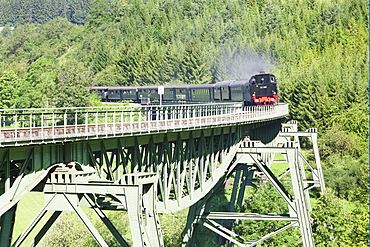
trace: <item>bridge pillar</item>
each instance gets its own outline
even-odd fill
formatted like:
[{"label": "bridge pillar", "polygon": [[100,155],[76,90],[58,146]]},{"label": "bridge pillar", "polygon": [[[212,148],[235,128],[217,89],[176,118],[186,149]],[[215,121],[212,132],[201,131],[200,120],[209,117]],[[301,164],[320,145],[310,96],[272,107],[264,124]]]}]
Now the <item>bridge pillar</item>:
[{"label": "bridge pillar", "polygon": [[297,215],[302,237],[303,242],[303,246],[308,247],[314,246],[314,239],[313,241],[311,222],[309,213],[309,209],[311,209],[311,205],[309,199],[308,192],[304,190],[304,185],[305,173],[304,169],[302,165],[300,165],[298,147],[294,148],[287,149],[287,157],[289,164],[290,171],[292,182],[295,200],[293,201],[296,207],[295,212]]},{"label": "bridge pillar", "polygon": [[14,224],[15,218],[15,214],[17,206],[18,205],[14,205],[13,207],[3,214],[0,218],[0,246],[10,246]]},{"label": "bridge pillar", "polygon": [[[304,190],[307,191],[315,187],[320,187],[321,194],[325,192],[325,185],[322,167],[319,153],[318,144],[318,134],[316,128],[310,128],[305,131],[298,131],[297,122],[295,121],[291,121],[288,123],[282,125],[282,129],[279,135],[279,143],[283,143],[293,139],[294,143],[298,149],[300,160],[302,168],[305,164],[311,172],[312,176],[312,180],[308,184],[310,185]],[[306,137],[310,142],[311,140],[312,147],[314,154],[315,163],[316,167],[314,167],[305,159],[301,153],[301,150],[299,137]],[[304,179],[306,179],[305,174],[303,172]]]},{"label": "bridge pillar", "polygon": [[[268,145],[265,145],[260,142],[247,140],[241,144],[239,149],[235,156],[235,164],[223,181],[231,178],[231,174],[233,174],[234,182],[228,212],[210,212],[209,209],[212,203],[211,199],[224,184],[218,184],[218,188],[212,189],[211,194],[202,201],[198,201],[189,212],[188,227],[193,223],[194,229],[186,231],[189,234],[184,237],[184,246],[193,246],[196,236],[196,227],[203,226],[213,231],[226,240],[230,245],[245,246],[254,246],[272,236],[292,227],[299,227],[300,229],[303,246],[308,247],[314,246],[314,242],[312,233],[310,213],[311,207],[308,190],[319,186],[322,192],[325,188],[317,146],[317,134],[315,129],[310,129],[305,132],[297,132],[296,122],[289,125],[283,125],[283,129],[276,139]],[[266,178],[286,201],[289,210],[289,214],[266,214],[236,213],[237,205],[241,205],[244,195],[245,187],[250,186],[257,187],[256,183],[261,177]],[[231,227],[228,223],[225,227],[221,222],[233,222],[237,220],[269,220],[288,221],[286,225],[256,240],[245,240],[232,231]],[[300,149],[299,137],[305,136],[312,140],[315,155],[316,167],[310,165],[308,161],[304,159]],[[271,163],[278,162],[286,163],[288,166],[287,170],[282,174],[277,175],[270,169]],[[288,174],[290,175],[292,190],[287,189],[280,179]],[[279,159],[283,156],[283,160],[274,161],[275,154],[280,154]],[[307,179],[307,177],[312,177],[312,179]],[[310,175],[305,173],[310,172]]]},{"label": "bridge pillar", "polygon": [[[146,173],[126,174],[116,181],[111,181],[103,179],[99,179],[96,175],[94,168],[75,164],[69,164],[66,166],[60,163],[54,172],[50,173],[46,182],[43,186],[43,191],[45,194],[45,205],[15,242],[13,246],[20,246],[35,227],[46,214],[47,211],[54,211],[33,240],[33,245],[37,245],[43,236],[63,211],[74,211],[85,225],[100,247],[101,246],[108,247],[108,245],[91,222],[82,209],[82,207],[88,207],[92,208],[115,238],[120,245],[128,247],[129,245],[124,239],[102,210],[102,208],[107,208],[113,210],[127,210],[129,216],[133,247],[151,246],[156,247],[164,246],[155,207],[155,202],[157,175]],[[98,200],[105,197],[104,201]]]},{"label": "bridge pillar", "polygon": [[156,198],[157,176],[154,174],[137,173],[135,174],[127,174],[123,176],[119,183],[125,185],[125,196],[118,197],[122,203],[126,204],[130,222],[130,226],[133,243],[133,247],[151,246],[156,247],[164,246],[162,234],[155,206]]}]

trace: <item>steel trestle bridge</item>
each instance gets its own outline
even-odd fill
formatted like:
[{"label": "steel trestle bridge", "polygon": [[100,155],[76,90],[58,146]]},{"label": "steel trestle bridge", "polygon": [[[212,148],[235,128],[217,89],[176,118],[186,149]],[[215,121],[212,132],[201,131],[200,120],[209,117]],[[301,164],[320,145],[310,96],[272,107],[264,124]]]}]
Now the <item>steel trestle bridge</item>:
[{"label": "steel trestle bridge", "polygon": [[[121,246],[164,246],[158,213],[168,213],[190,208],[184,233],[183,246],[195,246],[197,229],[201,225],[215,232],[227,242],[239,246],[253,246],[286,229],[297,226],[301,229],[303,246],[314,246],[309,213],[311,209],[308,190],[318,186],[323,193],[325,187],[317,145],[317,132],[315,128],[300,133],[295,122],[281,124],[288,113],[288,104],[246,107],[239,104],[207,104],[203,105],[141,106],[115,106],[84,108],[34,109],[18,109],[0,110],[0,246],[20,246],[44,217],[48,218],[32,241],[31,247],[37,245],[51,226],[63,211],[74,211],[82,221],[100,246],[109,246],[81,208],[88,207],[93,209]],[[289,214],[242,214],[235,211],[236,205],[241,204],[246,186],[256,186],[256,176],[262,175],[269,180],[287,203]],[[221,219],[240,220],[282,220],[288,222],[284,227],[258,239],[250,240],[241,239],[232,229],[221,224]],[[44,192],[45,205],[19,236],[13,236],[14,221],[18,202],[30,191]],[[233,193],[228,212],[209,212],[210,200],[230,177],[234,178]],[[105,209],[127,211],[132,238],[131,243],[124,239],[105,213]],[[290,175],[293,191],[286,189],[280,179],[270,169],[276,153],[281,153],[289,167],[286,173]],[[315,157],[315,164],[310,164],[300,152],[299,139],[302,135],[312,141]]]}]

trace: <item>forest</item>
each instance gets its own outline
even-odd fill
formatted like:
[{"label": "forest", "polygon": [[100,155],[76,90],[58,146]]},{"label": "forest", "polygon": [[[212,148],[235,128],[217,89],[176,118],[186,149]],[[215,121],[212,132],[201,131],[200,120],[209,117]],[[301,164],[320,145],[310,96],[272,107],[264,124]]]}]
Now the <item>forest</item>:
[{"label": "forest", "polygon": [[[0,108],[10,108],[95,106],[100,102],[88,92],[91,86],[182,84],[200,84],[248,77],[260,71],[272,72],[279,80],[280,101],[289,103],[290,115],[286,120],[298,120],[300,129],[318,128],[321,157],[328,191],[323,195],[316,194],[315,206],[312,212],[314,235],[317,246],[368,246],[368,8],[366,0],[129,0],[68,0],[64,1],[0,0]],[[264,242],[261,246],[285,246],[294,242],[299,247],[299,232],[281,233]],[[164,225],[166,246],[179,246],[182,240],[170,236],[181,236],[181,229],[166,230],[166,224],[172,225],[183,216],[179,214],[162,220]],[[244,223],[234,227],[242,236],[251,236],[250,230],[258,226]],[[246,201],[245,208],[264,206],[256,201],[251,204]],[[209,246],[214,246],[215,236],[205,233],[209,238]],[[48,239],[47,246],[58,246],[56,241]]]},{"label": "forest", "polygon": [[93,0],[52,0],[54,1],[46,0],[0,0],[0,26],[3,26],[7,24],[14,25],[32,23],[43,24],[58,17],[64,18],[73,23],[79,24],[83,24],[86,22],[86,18],[91,9]]}]

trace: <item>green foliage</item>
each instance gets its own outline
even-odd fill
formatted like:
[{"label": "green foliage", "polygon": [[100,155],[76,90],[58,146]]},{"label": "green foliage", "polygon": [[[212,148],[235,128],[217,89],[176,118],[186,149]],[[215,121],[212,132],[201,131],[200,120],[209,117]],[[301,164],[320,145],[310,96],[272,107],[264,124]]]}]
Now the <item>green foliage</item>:
[{"label": "green foliage", "polygon": [[314,220],[313,225],[314,238],[317,246],[366,246],[368,235],[367,230],[368,222],[366,210],[366,207],[356,207],[356,209],[351,212],[347,211],[344,206],[343,201],[334,196],[334,195],[329,188],[326,193],[318,200],[317,206],[313,209],[312,216]]},{"label": "green foliage", "polygon": [[2,10],[0,14],[0,26],[9,23],[16,25],[28,23],[45,23],[55,18],[60,17],[68,19],[70,22],[74,23],[83,24],[90,9],[92,0],[52,0],[54,1],[46,0],[29,0],[25,1],[19,0],[2,0],[0,3],[0,9]]},{"label": "green foliage", "polygon": [[368,170],[367,163],[368,165],[367,155],[362,155],[361,159],[355,160],[350,156],[346,156],[332,155],[325,161],[325,166],[324,175],[327,186],[333,189],[335,195],[343,199],[359,201],[363,203],[367,202],[367,194],[366,192],[368,188]]},{"label": "green foliage", "polygon": [[340,126],[342,127],[337,127],[329,130],[320,138],[319,143],[319,148],[321,157],[325,159],[331,155],[334,154],[341,156],[349,155],[353,155],[354,158],[358,157],[365,152],[366,148],[363,146],[364,142],[356,135],[352,131],[352,134],[348,134],[348,131],[344,131],[343,129],[349,126]]},{"label": "green foliage", "polygon": [[85,70],[85,68],[79,63],[75,61],[69,61],[68,63],[62,64],[60,68],[58,68],[58,76],[56,80],[54,92],[58,92],[54,96],[53,100],[56,107],[86,107],[90,105],[89,85],[91,85],[91,73]]},{"label": "green foliage", "polygon": [[180,246],[182,245],[183,235],[181,233],[186,222],[187,214],[188,210],[184,210],[179,212],[168,214],[164,214],[160,215],[160,223],[162,227],[163,233],[163,237],[164,243],[166,247],[175,247]]},{"label": "green foliage", "polygon": [[[288,209],[287,204],[280,194],[276,190],[270,183],[258,188],[253,196],[244,201],[241,212],[252,213],[274,213],[281,214],[288,213]],[[237,233],[246,240],[256,240],[269,233],[276,230],[288,224],[286,222],[268,221],[262,221],[244,220],[239,222],[234,228],[236,233]],[[295,227],[292,227],[287,230],[263,241],[260,246],[301,246],[301,238],[299,229]]]},{"label": "green foliage", "polygon": [[353,103],[340,115],[336,115],[331,118],[330,121],[333,130],[340,128],[347,133],[350,133],[355,136],[357,143],[362,143],[366,142],[367,138],[368,130],[368,117],[367,110],[368,106],[362,102],[357,103]]},{"label": "green foliage", "polygon": [[19,78],[13,73],[9,72],[5,72],[1,74],[0,75],[0,93],[1,97],[0,102],[0,108],[3,109],[12,108],[14,102],[14,98],[18,96],[15,91],[14,88],[16,88],[19,84]]},{"label": "green foliage", "polygon": [[190,44],[189,48],[185,50],[184,58],[181,64],[180,64],[178,76],[181,84],[187,83],[192,84],[206,84],[212,81],[210,70],[207,70],[206,61],[204,57],[204,53],[196,45]]},{"label": "green foliage", "polygon": [[60,63],[56,60],[41,57],[30,66],[25,73],[24,79],[20,79],[14,72],[4,72],[0,80],[0,89],[3,93],[2,102],[2,108],[35,108],[58,107],[89,106],[93,96],[89,94],[90,78],[91,73],[86,70],[81,64],[75,61],[69,61],[66,63]]},{"label": "green foliage", "polygon": [[[63,212],[42,240],[39,246],[79,246],[84,247],[99,246],[86,227],[82,222],[75,212]],[[131,236],[129,229],[129,223],[127,214],[122,212],[106,212],[108,217],[128,243],[132,245]],[[86,214],[96,228],[109,246],[115,247],[119,247],[119,244],[101,220],[94,214],[92,210],[85,210]]]},{"label": "green foliage", "polygon": [[91,29],[96,28],[104,24],[110,24],[120,17],[122,12],[121,13],[122,9],[126,5],[125,0],[109,0],[111,1],[103,0],[93,0],[92,5],[93,6],[90,12],[89,13],[88,18],[87,27]]},{"label": "green foliage", "polygon": [[44,237],[40,245],[41,246],[91,246],[90,244],[94,242],[94,240],[88,230],[74,212],[63,212],[58,219],[53,225],[48,233]]},{"label": "green foliage", "polygon": [[[290,111],[289,119],[298,120],[301,130],[316,126],[321,134],[320,146],[327,185],[333,188],[335,194],[354,203],[366,201],[367,161],[362,154],[367,152],[368,124],[367,114],[368,50],[368,9],[366,0],[338,0],[332,1],[310,0],[288,0],[284,1],[260,0],[207,1],[139,0],[87,0],[25,1],[1,0],[0,5],[0,26],[5,26],[0,35],[0,108],[79,106],[97,105],[96,97],[88,95],[88,88],[93,85],[134,85],[198,83],[207,83],[223,80],[245,78],[262,70],[276,74],[279,80],[280,101],[289,103]],[[239,231],[249,235],[256,223],[240,224]],[[363,224],[367,217],[353,209],[358,224]],[[255,205],[256,201],[250,203],[247,209],[262,208],[270,205]],[[278,235],[279,241],[287,242],[291,236]],[[343,239],[351,246],[350,240]]]},{"label": "green foliage", "polygon": [[24,82],[15,90],[18,91],[18,97],[15,98],[15,104],[14,104],[16,108],[32,108],[49,107],[52,103],[53,87],[55,86],[55,82],[57,75],[55,71],[55,61],[51,59],[47,59],[42,57],[30,66],[29,66],[26,74]]},{"label": "green foliage", "polygon": [[25,62],[29,64],[35,62],[38,58],[43,57],[50,59],[53,59],[65,56],[69,53],[75,43],[81,40],[81,35],[80,33],[81,27],[70,23],[65,19],[57,18],[41,26],[37,26],[29,24],[21,26],[13,31],[3,44],[0,43],[0,61],[8,63],[17,62]]}]

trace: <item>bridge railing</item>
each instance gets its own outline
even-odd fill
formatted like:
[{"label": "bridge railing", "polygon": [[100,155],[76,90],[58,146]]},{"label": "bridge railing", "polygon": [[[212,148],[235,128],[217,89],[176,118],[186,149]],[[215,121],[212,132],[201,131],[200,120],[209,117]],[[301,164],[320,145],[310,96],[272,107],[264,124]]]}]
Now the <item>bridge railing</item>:
[{"label": "bridge railing", "polygon": [[252,106],[244,107],[240,104],[233,104],[175,105],[157,106],[153,105],[145,106],[116,106],[81,108],[55,108],[33,109],[6,109],[0,110],[0,146],[4,146],[7,143],[20,143],[38,141],[52,141],[73,138],[94,137],[124,135],[133,134],[142,132],[167,131],[176,129],[197,128],[214,125],[231,124],[242,122],[265,121],[269,119],[282,117],[288,114],[288,104],[282,104],[271,106]]}]

